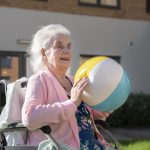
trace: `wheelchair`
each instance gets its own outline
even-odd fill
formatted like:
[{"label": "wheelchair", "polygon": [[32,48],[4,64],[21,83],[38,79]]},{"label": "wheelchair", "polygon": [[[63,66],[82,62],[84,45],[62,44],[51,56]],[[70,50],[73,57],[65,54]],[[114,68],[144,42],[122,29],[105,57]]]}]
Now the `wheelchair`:
[{"label": "wheelchair", "polygon": [[[3,108],[0,109],[0,150],[40,150],[40,147],[45,144],[49,143],[50,147],[47,149],[52,150],[73,150],[72,148],[62,143],[58,143],[52,136],[50,133],[51,133],[51,129],[49,126],[45,126],[41,128],[41,131],[44,132],[48,140],[42,142],[37,146],[32,146],[26,145],[28,133],[28,129],[22,125],[21,120],[21,116],[17,117],[16,116],[12,116],[11,109],[15,109],[16,107],[20,109],[20,113],[23,103],[23,99],[25,95],[25,89],[27,84],[27,80],[29,80],[25,77],[19,79],[12,83],[8,83],[8,81],[4,80],[0,80],[0,104]],[[114,150],[119,150],[119,145],[117,140],[109,130],[108,126],[107,126],[106,122],[105,122],[101,120],[95,120],[95,123],[99,131],[103,136],[105,140],[109,143]],[[7,116],[7,118],[5,121],[4,116],[6,112],[11,116]],[[20,95],[17,98],[18,94],[16,94],[16,95],[13,93],[17,91]],[[12,103],[14,97],[15,95],[15,103]]]}]

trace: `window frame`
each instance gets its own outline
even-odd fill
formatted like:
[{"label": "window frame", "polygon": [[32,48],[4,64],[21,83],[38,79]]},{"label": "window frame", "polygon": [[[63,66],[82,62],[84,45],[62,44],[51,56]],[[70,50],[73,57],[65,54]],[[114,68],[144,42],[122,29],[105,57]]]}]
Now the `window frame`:
[{"label": "window frame", "polygon": [[107,5],[101,4],[101,0],[96,0],[96,3],[95,4],[86,2],[82,2],[81,0],[78,0],[78,5],[81,6],[91,6],[92,8],[92,6],[96,7],[105,8],[116,9],[120,9],[121,5],[121,0],[117,0],[117,5],[115,6],[111,5]]}]

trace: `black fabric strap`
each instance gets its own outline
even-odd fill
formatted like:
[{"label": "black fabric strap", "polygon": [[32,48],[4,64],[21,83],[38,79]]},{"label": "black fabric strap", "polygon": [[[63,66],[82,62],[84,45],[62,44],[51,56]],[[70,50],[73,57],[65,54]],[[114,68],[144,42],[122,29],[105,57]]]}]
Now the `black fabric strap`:
[{"label": "black fabric strap", "polygon": [[3,133],[4,132],[0,132],[0,150],[5,150],[4,146],[7,146],[7,142],[5,137]]}]

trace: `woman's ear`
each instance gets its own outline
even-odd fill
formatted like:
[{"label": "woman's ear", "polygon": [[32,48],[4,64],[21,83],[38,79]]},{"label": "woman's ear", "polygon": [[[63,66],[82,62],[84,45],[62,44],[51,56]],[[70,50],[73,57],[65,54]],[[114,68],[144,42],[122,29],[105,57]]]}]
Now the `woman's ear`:
[{"label": "woman's ear", "polygon": [[45,51],[45,49],[43,48],[41,48],[41,53],[42,57],[45,57],[46,56]]},{"label": "woman's ear", "polygon": [[42,59],[44,63],[47,63],[48,59],[47,61],[47,57],[45,53],[46,52],[44,48],[42,48],[41,51]]}]

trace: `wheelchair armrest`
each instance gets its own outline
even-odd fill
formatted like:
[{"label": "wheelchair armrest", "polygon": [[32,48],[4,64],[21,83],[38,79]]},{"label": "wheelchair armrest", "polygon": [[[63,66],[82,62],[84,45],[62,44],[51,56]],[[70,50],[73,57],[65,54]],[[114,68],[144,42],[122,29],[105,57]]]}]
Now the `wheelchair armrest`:
[{"label": "wheelchair armrest", "polygon": [[[7,126],[9,127],[2,129],[0,129],[0,138],[2,139],[1,142],[2,147],[11,145],[13,143],[14,145],[14,142],[17,146],[19,144],[26,143],[27,141],[28,130],[25,126],[24,127],[22,123],[14,123],[9,125]],[[8,139],[6,138],[7,136],[8,138]]]},{"label": "wheelchair armrest", "polygon": [[0,132],[4,132],[17,131],[27,131],[27,128],[21,123],[15,123],[8,125],[8,128],[0,129]]},{"label": "wheelchair armrest", "polygon": [[[15,131],[19,131],[24,130],[22,131],[27,130],[29,130],[21,123],[13,123],[9,125],[8,124],[8,128],[0,129],[0,132],[6,132]],[[50,134],[51,132],[51,130],[50,126],[46,125],[48,126],[44,126],[40,128],[42,132],[46,134]]]}]

